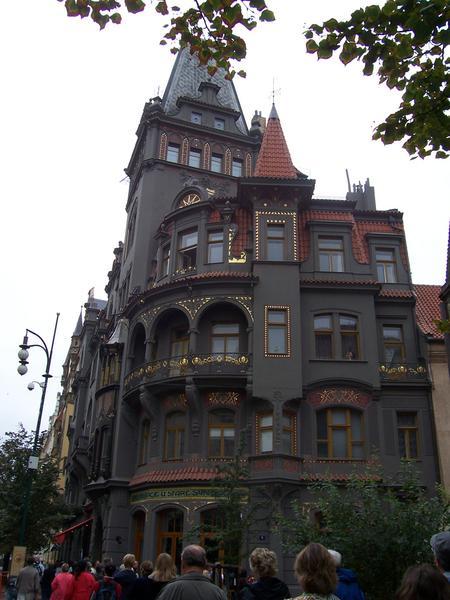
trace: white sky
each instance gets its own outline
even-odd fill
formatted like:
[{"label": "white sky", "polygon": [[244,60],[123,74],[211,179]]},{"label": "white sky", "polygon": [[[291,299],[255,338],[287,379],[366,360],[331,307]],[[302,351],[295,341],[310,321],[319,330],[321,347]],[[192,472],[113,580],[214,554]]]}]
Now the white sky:
[{"label": "white sky", "polygon": [[[159,45],[164,20],[150,7],[140,15],[127,15],[122,26],[111,26],[101,33],[92,21],[66,18],[64,5],[54,0],[3,3],[0,27],[0,53],[2,57],[0,107],[0,192],[3,208],[1,231],[5,253],[0,269],[2,288],[2,333],[0,341],[0,435],[22,423],[31,430],[36,425],[40,396],[38,386],[31,393],[26,387],[29,380],[39,380],[45,368],[45,355],[38,349],[32,350],[28,374],[21,378],[17,372],[17,351],[26,327],[37,331],[50,343],[56,311],[61,313],[43,422],[45,428],[54,406],[70,338],[89,289],[95,285],[96,297],[105,298],[104,288],[113,258],[113,249],[124,235],[127,183],[121,181],[135,141],[135,132],[146,100],[164,90],[174,59],[167,48]],[[337,59],[319,62],[305,52],[302,34],[305,24],[348,15],[359,6],[356,0],[309,0],[268,0],[278,19],[245,35],[248,44],[247,79],[235,81],[248,124],[255,109],[269,115],[273,77],[280,92],[275,100],[295,166],[316,180],[316,194],[343,198],[347,190],[345,171],[348,167],[353,183],[368,177],[375,188],[378,209],[397,208],[403,212],[414,283],[444,283],[450,201],[448,197],[450,162],[431,159],[411,161],[399,146],[386,147],[370,140],[373,127],[396,106],[397,96],[373,79],[363,77],[360,64],[343,67]]]}]

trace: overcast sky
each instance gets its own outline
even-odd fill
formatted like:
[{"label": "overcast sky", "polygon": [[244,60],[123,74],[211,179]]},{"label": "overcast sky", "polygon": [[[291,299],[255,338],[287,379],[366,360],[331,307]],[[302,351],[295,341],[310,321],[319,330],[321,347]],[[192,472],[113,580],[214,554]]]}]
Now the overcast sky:
[{"label": "overcast sky", "polygon": [[[61,313],[43,422],[45,428],[59,392],[62,367],[79,312],[93,286],[97,297],[106,298],[104,290],[115,247],[124,236],[127,187],[123,171],[133,149],[136,131],[145,101],[164,90],[174,59],[167,48],[159,45],[164,20],[149,7],[143,14],[126,16],[123,24],[100,32],[92,21],[66,18],[63,2],[24,0],[2,4],[0,43],[2,62],[0,105],[0,139],[3,259],[1,266],[2,298],[2,334],[0,340],[0,435],[22,423],[29,429],[35,428],[40,400],[39,387],[30,393],[26,385],[32,380],[40,381],[45,368],[45,354],[37,348],[31,351],[29,373],[21,378],[17,372],[17,351],[26,327],[38,331],[50,344],[56,311]],[[267,0],[277,15],[277,22],[263,25],[245,36],[248,43],[247,80],[237,78],[236,86],[248,124],[256,108],[267,116],[270,110],[272,81],[275,77],[276,104],[295,166],[316,180],[316,196],[344,197],[347,190],[346,167],[353,183],[368,178],[375,187],[377,208],[403,210],[414,283],[444,283],[449,211],[450,162],[431,159],[411,161],[399,146],[386,147],[370,140],[373,127],[397,106],[398,96],[372,79],[363,77],[359,64],[343,67],[337,59],[319,62],[305,52],[302,31],[307,24],[333,17],[344,17],[359,6],[355,0]]]}]

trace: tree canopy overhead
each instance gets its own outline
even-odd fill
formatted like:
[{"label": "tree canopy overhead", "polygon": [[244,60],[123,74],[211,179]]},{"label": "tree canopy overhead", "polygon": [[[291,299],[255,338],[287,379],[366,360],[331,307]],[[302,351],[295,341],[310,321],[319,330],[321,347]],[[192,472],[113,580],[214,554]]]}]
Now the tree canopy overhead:
[{"label": "tree canopy overhead", "polygon": [[[399,107],[374,129],[373,138],[385,144],[400,142],[412,158],[432,156],[446,159],[450,152],[450,58],[447,51],[450,40],[450,0],[388,0],[384,5],[376,4],[355,10],[347,20],[338,20],[332,17],[322,24],[312,24],[305,32],[307,52],[316,55],[318,59],[328,59],[337,53],[344,66],[355,60],[363,62],[363,75],[378,77],[379,82],[403,93]],[[154,10],[167,18],[162,44],[172,43],[171,52],[187,46],[198,55],[202,64],[207,64],[211,76],[220,68],[224,68],[231,79],[236,73],[234,64],[244,59],[247,53],[246,43],[241,34],[252,30],[262,21],[274,21],[275,15],[268,5],[275,6],[274,0],[185,0],[186,10],[165,0],[154,0]],[[89,17],[103,29],[109,23],[120,24],[124,12],[137,13],[146,8],[144,0],[57,0],[64,3],[69,17]],[[245,76],[245,71],[239,70],[238,75]]]}]

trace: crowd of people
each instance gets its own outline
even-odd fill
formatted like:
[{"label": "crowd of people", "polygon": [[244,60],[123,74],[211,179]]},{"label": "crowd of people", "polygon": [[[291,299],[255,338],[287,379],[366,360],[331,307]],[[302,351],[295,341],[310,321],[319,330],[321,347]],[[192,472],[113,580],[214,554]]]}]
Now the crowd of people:
[{"label": "crowd of people", "polygon": [[[73,564],[65,563],[42,570],[31,557],[19,574],[16,587],[18,600],[157,600],[227,600],[227,594],[208,564],[205,549],[197,544],[185,547],[181,555],[181,574],[177,576],[177,570],[171,556],[163,553],[158,556],[154,564],[150,561],[143,561],[139,566],[133,554],[126,554],[120,566],[116,567],[111,560],[106,559],[93,565],[88,559]],[[366,600],[353,571],[343,567],[341,554],[318,543],[309,543],[297,556],[294,563],[294,569],[301,592],[294,600]],[[400,587],[395,594],[395,600],[450,600],[450,531],[434,534],[430,542],[435,561],[435,565],[423,564],[412,566],[405,573]],[[249,556],[250,576],[243,570],[236,574],[231,596],[239,600],[283,600],[293,598],[287,585],[277,577],[277,558],[275,553],[267,548],[255,548]]]}]

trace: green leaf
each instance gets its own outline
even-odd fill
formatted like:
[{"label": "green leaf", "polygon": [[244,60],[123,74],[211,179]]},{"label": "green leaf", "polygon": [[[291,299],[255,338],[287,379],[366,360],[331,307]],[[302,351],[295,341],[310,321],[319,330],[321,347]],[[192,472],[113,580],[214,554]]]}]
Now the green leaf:
[{"label": "green leaf", "polygon": [[275,16],[273,12],[270,10],[267,9],[263,11],[260,16],[260,21],[265,21],[270,22],[275,20]]},{"label": "green leaf", "polygon": [[314,40],[311,39],[307,41],[306,45],[306,49],[308,53],[316,53],[319,47],[317,44]]}]

